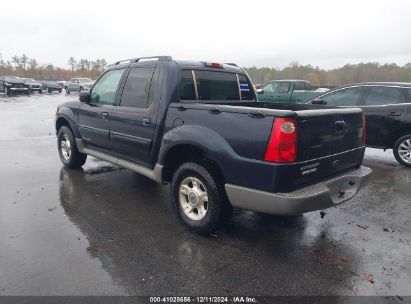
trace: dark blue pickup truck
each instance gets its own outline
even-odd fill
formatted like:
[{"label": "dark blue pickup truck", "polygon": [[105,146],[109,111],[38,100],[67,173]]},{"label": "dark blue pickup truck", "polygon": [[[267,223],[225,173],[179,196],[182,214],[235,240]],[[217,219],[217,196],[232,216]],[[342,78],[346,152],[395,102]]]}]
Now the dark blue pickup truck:
[{"label": "dark blue pickup truck", "polygon": [[177,61],[167,56],[160,56],[120,61],[112,65],[102,74],[89,91],[80,93],[80,100],[58,106],[55,126],[58,139],[58,151],[63,164],[69,168],[77,168],[85,163],[87,154],[139,173],[161,183],[170,183],[172,205],[181,222],[201,234],[209,233],[229,216],[233,207],[280,215],[292,215],[335,206],[353,197],[371,172],[369,168],[361,166],[364,154],[364,117],[361,109],[321,108],[308,105],[286,105],[258,102],[251,81],[243,69],[231,64]]}]

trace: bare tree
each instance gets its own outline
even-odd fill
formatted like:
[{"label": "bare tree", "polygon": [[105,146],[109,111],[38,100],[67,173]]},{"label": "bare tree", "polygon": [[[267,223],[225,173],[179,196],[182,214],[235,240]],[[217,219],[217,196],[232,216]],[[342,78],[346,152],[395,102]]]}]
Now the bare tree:
[{"label": "bare tree", "polygon": [[21,69],[21,66],[20,57],[16,55],[12,57],[12,61],[16,69],[17,71],[17,69]]},{"label": "bare tree", "polygon": [[77,62],[74,57],[70,57],[68,60],[68,64],[71,68],[71,76],[72,78],[74,73],[74,69],[77,65]]},{"label": "bare tree", "polygon": [[23,71],[25,71],[26,70],[26,66],[28,62],[29,58],[26,54],[23,54],[20,58],[21,68],[22,66]]}]

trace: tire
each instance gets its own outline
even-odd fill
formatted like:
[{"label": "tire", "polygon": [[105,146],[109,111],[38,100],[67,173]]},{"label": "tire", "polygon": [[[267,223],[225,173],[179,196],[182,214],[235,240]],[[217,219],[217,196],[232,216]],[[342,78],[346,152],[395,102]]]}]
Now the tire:
[{"label": "tire", "polygon": [[404,136],[397,140],[395,144],[394,145],[393,152],[394,156],[398,162],[404,166],[409,167],[411,167],[411,134]]},{"label": "tire", "polygon": [[59,89],[58,92],[61,93],[62,93],[62,89]]},{"label": "tire", "polygon": [[181,223],[190,229],[202,235],[209,235],[220,224],[227,218],[227,212],[231,207],[226,196],[223,183],[215,172],[205,164],[191,162],[187,162],[178,167],[173,176],[170,187],[173,210]]},{"label": "tire", "polygon": [[39,90],[39,94],[42,94],[44,92],[41,90]]},{"label": "tire", "polygon": [[69,89],[66,89],[66,94],[70,94],[70,93]]},{"label": "tire", "polygon": [[25,95],[30,95],[31,94],[30,90],[26,90],[28,91],[25,91]]},{"label": "tire", "polygon": [[63,126],[59,129],[57,138],[58,150],[60,158],[62,162],[66,168],[78,168],[82,166],[86,161],[87,155],[79,152],[77,148],[74,136],[71,130],[67,126]]},{"label": "tire", "polygon": [[79,92],[81,92],[85,89],[82,87],[81,87],[79,88]]}]

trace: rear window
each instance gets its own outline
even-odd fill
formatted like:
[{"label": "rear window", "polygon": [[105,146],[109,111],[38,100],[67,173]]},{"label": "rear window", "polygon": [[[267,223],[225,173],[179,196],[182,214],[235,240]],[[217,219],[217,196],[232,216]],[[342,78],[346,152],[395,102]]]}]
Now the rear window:
[{"label": "rear window", "polygon": [[[181,75],[180,98],[182,100],[202,100],[206,101],[211,100],[252,100],[253,96],[250,83],[245,75],[232,73],[197,70],[183,70]],[[193,82],[195,78],[196,83]]]}]

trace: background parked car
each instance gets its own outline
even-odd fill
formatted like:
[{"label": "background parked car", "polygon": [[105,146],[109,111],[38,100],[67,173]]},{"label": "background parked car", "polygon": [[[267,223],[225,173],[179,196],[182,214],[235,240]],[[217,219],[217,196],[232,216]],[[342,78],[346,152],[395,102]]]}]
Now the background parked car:
[{"label": "background parked car", "polygon": [[307,101],[321,94],[323,92],[314,90],[309,82],[305,80],[276,80],[267,83],[262,86],[262,88],[257,90],[258,96],[258,100],[262,101],[280,103],[299,103]]},{"label": "background parked car", "polygon": [[0,79],[3,83],[5,90],[6,95],[9,95],[13,93],[22,93],[29,94],[29,86],[25,84],[23,80],[21,78],[14,76],[0,76]]},{"label": "background parked car", "polygon": [[39,82],[31,78],[21,78],[24,82],[25,84],[29,86],[29,90],[31,94],[34,91],[36,91],[40,93],[40,95],[43,91],[42,84]]},{"label": "background parked car", "polygon": [[62,92],[62,88],[57,82],[48,80],[47,81],[43,81],[43,85],[44,84],[46,88],[45,90],[50,93],[54,91],[58,91],[60,93]]},{"label": "background parked car", "polygon": [[93,84],[94,83],[92,79],[88,78],[72,78],[68,84],[66,90],[67,94],[69,94],[71,92],[77,92],[86,91],[90,89]]},{"label": "background parked car", "polygon": [[411,83],[362,83],[339,88],[319,96],[307,102],[311,104],[328,105],[330,106],[359,107],[363,109],[365,114],[367,129],[366,144],[370,147],[386,149],[393,149],[394,155],[398,162],[407,167],[411,167]]}]

